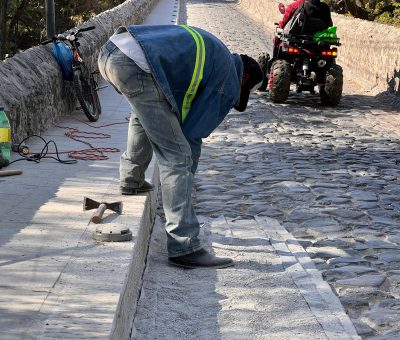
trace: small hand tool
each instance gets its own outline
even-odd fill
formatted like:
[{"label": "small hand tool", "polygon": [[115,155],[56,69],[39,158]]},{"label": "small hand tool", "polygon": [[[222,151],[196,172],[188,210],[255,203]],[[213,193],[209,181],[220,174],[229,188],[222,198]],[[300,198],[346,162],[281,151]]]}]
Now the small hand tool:
[{"label": "small hand tool", "polygon": [[17,175],[21,175],[23,172],[20,170],[0,170],[0,177],[12,176]]},{"label": "small hand tool", "polygon": [[102,202],[98,202],[94,200],[87,197],[84,197],[84,202],[83,209],[86,210],[91,210],[97,208],[97,210],[91,219],[92,222],[96,224],[100,223],[101,220],[104,213],[106,209],[109,209],[120,214],[121,214],[122,210],[122,203],[121,201],[112,203]]}]

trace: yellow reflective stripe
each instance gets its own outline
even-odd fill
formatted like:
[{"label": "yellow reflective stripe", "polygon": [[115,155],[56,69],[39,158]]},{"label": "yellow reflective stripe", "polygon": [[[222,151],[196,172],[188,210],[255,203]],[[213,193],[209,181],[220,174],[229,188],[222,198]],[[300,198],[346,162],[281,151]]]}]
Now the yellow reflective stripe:
[{"label": "yellow reflective stripe", "polygon": [[186,119],[187,115],[191,107],[192,102],[196,95],[199,85],[202,80],[205,61],[205,53],[206,55],[205,44],[203,38],[197,31],[192,28],[185,25],[179,25],[183,28],[189,32],[192,36],[196,44],[196,58],[195,65],[191,81],[189,86],[185,94],[182,106],[182,124]]}]

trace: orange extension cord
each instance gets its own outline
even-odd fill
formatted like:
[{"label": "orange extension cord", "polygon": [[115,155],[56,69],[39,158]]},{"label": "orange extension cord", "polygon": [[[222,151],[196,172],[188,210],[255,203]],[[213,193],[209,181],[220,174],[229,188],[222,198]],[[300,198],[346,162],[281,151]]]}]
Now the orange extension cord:
[{"label": "orange extension cord", "polygon": [[[111,138],[110,134],[101,133],[93,132],[81,131],[77,128],[72,128],[67,126],[63,126],[58,124],[52,124],[56,127],[69,130],[65,132],[65,136],[66,136],[76,141],[84,144],[90,147],[85,149],[79,150],[74,150],[62,152],[59,152],[59,154],[67,154],[71,158],[81,160],[106,160],[110,158],[105,153],[120,152],[120,149],[116,148],[99,148],[95,147],[84,139],[100,139]],[[125,121],[101,125],[96,126],[80,120],[76,118],[76,120],[89,126],[96,129],[120,124],[126,124],[130,121],[128,116]]]}]

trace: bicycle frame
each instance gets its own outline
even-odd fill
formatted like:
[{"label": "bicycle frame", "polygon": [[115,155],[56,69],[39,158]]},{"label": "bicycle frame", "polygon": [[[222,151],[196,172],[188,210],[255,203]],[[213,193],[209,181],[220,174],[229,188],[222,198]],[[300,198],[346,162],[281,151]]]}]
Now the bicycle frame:
[{"label": "bicycle frame", "polygon": [[77,97],[83,111],[90,121],[97,121],[101,112],[101,107],[97,92],[97,84],[93,75],[85,64],[80,54],[79,48],[80,44],[78,38],[81,33],[82,32],[94,29],[96,27],[93,26],[79,29],[75,32],[71,31],[68,35],[59,34],[51,39],[45,41],[41,44],[53,43],[53,54],[60,65],[64,79],[73,82]]}]

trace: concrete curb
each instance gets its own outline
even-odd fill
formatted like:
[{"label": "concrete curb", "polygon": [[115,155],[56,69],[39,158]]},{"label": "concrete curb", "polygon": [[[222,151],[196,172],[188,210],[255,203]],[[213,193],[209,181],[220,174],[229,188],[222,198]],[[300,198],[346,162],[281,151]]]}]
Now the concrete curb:
[{"label": "concrete curb", "polygon": [[[143,276],[146,268],[148,251],[156,213],[158,192],[160,183],[158,165],[148,168],[153,171],[150,182],[154,185],[155,189],[147,198],[145,202],[142,216],[139,227],[131,261],[127,272],[127,276],[122,289],[114,318],[110,335],[110,339],[120,340],[130,338],[134,319],[137,309],[138,301],[141,294]],[[175,19],[174,18],[174,12],[169,3],[165,1],[159,1],[151,14],[144,23],[151,24],[160,21],[159,16],[164,15],[167,24],[169,17],[171,23],[179,24],[182,0],[175,0],[177,7]],[[171,16],[165,16],[169,11]]]},{"label": "concrete curb", "polygon": [[113,321],[110,335],[110,339],[120,340],[129,338],[137,305],[141,292],[143,275],[146,267],[147,257],[154,221],[157,205],[157,199],[160,181],[158,167],[156,164],[152,169],[151,182],[155,189],[147,197],[144,204],[143,214],[141,218],[133,253],[127,272],[127,276],[123,285]]}]

